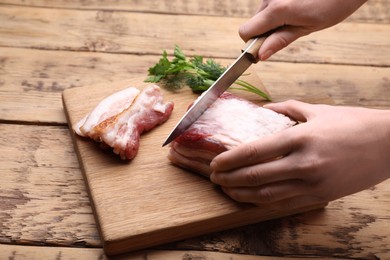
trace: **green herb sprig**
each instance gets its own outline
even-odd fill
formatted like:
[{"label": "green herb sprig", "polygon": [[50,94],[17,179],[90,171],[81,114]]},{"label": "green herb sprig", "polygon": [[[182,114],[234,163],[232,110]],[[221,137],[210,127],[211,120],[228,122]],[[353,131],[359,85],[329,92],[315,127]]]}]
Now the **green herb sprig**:
[{"label": "green herb sprig", "polygon": [[[166,89],[175,90],[187,85],[196,93],[200,93],[208,89],[223,73],[227,68],[223,66],[211,59],[204,60],[203,56],[195,56],[192,58],[187,58],[178,45],[176,45],[174,51],[174,57],[170,62],[167,52],[164,50],[161,58],[158,63],[148,69],[149,74],[145,82],[161,83]],[[234,89],[238,89],[250,92],[256,94],[269,101],[272,99],[267,94],[246,81],[241,80],[237,80],[234,84],[240,87],[234,87]]]}]

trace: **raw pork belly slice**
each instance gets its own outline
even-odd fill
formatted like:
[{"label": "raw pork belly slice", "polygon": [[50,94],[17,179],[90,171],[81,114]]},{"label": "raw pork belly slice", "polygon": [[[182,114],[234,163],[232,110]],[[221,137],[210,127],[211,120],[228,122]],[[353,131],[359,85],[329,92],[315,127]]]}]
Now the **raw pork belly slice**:
[{"label": "raw pork belly slice", "polygon": [[103,121],[107,119],[120,113],[131,105],[140,92],[137,88],[131,87],[122,90],[117,92],[109,96],[104,99],[88,114],[84,118],[78,122],[74,128],[75,132],[79,135],[84,137],[93,136],[94,127],[99,124]]},{"label": "raw pork belly slice", "polygon": [[251,102],[236,96],[230,93],[225,93],[207,109],[198,120],[191,125],[186,131],[172,142],[168,157],[174,163],[181,167],[186,168],[206,176],[209,176],[211,172],[209,165],[212,159],[219,154],[241,144],[253,141],[280,131],[296,124],[293,120],[283,115],[257,105]]},{"label": "raw pork belly slice", "polygon": [[163,102],[163,97],[159,87],[152,85],[141,91],[133,87],[128,88],[110,95],[103,100],[87,115],[75,125],[74,130],[78,135],[91,138],[96,141],[101,142],[113,149],[114,153],[119,154],[121,158],[130,160],[136,156],[139,148],[140,136],[144,131],[148,131],[167,120],[171,114],[173,107],[173,102]]}]

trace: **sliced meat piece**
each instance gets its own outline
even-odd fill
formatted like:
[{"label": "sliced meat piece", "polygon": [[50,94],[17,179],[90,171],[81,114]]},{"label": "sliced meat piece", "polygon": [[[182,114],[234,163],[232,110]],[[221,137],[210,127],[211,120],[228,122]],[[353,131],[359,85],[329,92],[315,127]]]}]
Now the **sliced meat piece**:
[{"label": "sliced meat piece", "polygon": [[211,172],[209,165],[212,159],[219,154],[241,144],[253,141],[260,138],[273,134],[296,124],[296,122],[283,115],[257,105],[244,99],[238,97],[230,93],[224,93],[221,97],[208,108],[199,119],[195,122],[181,135],[171,143],[170,150],[168,157],[173,163],[181,167],[186,168],[206,176],[209,176]]},{"label": "sliced meat piece", "polygon": [[[126,101],[122,95],[118,95],[118,92],[106,98],[87,116],[78,123],[74,129],[76,133],[81,132],[81,135],[89,137],[97,141],[102,142],[112,148],[115,153],[120,155],[122,159],[130,159],[134,158],[138,151],[140,139],[140,135],[145,131],[147,131],[164,122],[169,118],[173,109],[173,102],[164,103],[163,96],[159,87],[154,85],[146,88],[134,96],[130,93],[136,93],[136,90],[127,90],[128,98],[132,101]],[[122,105],[114,106],[109,105],[117,103]],[[88,127],[85,126],[89,121]],[[110,109],[115,110],[115,112],[111,111]]]},{"label": "sliced meat piece", "polygon": [[140,92],[141,91],[134,87],[129,87],[113,94],[109,96],[104,99],[88,114],[84,118],[78,122],[74,128],[75,131],[78,135],[86,137],[88,136],[96,125],[109,118],[120,113],[131,105]]}]

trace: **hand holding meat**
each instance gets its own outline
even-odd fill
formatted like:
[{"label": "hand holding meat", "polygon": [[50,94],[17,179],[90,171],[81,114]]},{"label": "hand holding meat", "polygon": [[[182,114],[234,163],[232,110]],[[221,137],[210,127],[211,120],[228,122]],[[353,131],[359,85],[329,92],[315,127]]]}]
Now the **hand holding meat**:
[{"label": "hand holding meat", "polygon": [[257,141],[241,145],[219,155],[212,161],[211,166],[214,171],[210,177],[213,182],[221,186],[228,195],[237,201],[254,203],[259,205],[272,203],[275,207],[292,208],[323,202],[327,202],[368,188],[385,180],[390,177],[390,111],[363,108],[339,107],[324,105],[312,105],[296,101],[288,101],[277,104],[270,104],[266,107],[303,123]]},{"label": "hand holding meat", "polygon": [[366,0],[329,0],[325,1],[317,0],[264,0],[256,14],[250,20],[240,27],[239,32],[242,39],[246,41],[255,36],[263,34],[276,29],[264,42],[259,51],[259,56],[261,60],[266,60],[273,54],[282,49],[300,37],[325,28],[330,27],[342,21],[350,15],[366,2]]}]

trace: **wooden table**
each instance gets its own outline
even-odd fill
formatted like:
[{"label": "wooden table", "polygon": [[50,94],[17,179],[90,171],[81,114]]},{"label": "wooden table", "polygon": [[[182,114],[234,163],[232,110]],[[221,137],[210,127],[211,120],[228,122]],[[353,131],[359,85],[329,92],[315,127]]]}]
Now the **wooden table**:
[{"label": "wooden table", "polygon": [[[242,44],[237,32],[239,26],[249,18],[257,7],[257,1],[194,1],[172,0],[151,1],[121,0],[116,1],[14,0],[0,0],[0,259],[31,259],[100,259],[105,258],[93,216],[83,179],[70,137],[61,101],[61,94],[64,89],[91,84],[118,81],[146,75],[148,68],[156,62],[164,49],[171,53],[175,44],[181,46],[185,53],[215,58],[226,65],[238,54]],[[325,209],[198,237],[162,246],[135,254],[133,258],[164,259],[239,259],[257,259],[256,255],[264,259],[276,257],[329,257],[375,259],[390,259],[390,182],[386,181],[368,190],[331,202]],[[306,96],[328,95],[339,105],[362,106],[389,109],[390,102],[390,1],[370,0],[364,7],[338,26],[302,38],[266,62],[253,66],[275,100],[302,99]]]}]

